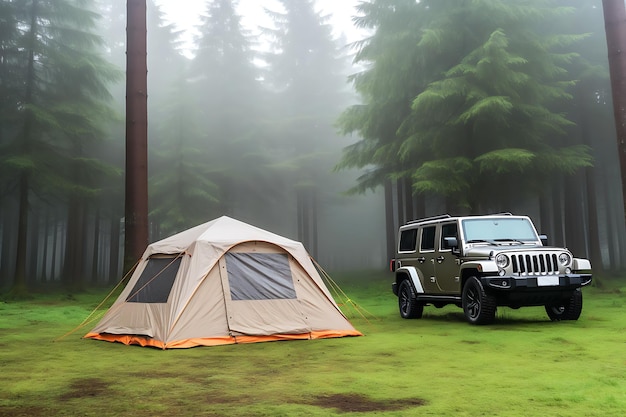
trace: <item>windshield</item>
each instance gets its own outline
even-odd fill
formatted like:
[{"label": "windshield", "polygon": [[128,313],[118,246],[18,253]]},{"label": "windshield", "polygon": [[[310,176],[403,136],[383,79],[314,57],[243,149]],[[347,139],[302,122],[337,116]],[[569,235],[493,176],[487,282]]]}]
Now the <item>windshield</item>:
[{"label": "windshield", "polygon": [[537,237],[532,224],[527,218],[478,218],[476,219],[468,219],[462,220],[462,226],[466,242],[479,241],[501,241],[505,240],[526,241],[536,241]]}]

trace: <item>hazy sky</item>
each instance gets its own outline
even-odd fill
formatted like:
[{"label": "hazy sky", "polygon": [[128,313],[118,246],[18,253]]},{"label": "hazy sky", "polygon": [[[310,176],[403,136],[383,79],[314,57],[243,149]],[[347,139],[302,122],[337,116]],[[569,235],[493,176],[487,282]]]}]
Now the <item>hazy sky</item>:
[{"label": "hazy sky", "polygon": [[[167,20],[173,22],[181,29],[190,30],[185,37],[187,43],[192,39],[194,28],[199,22],[198,17],[205,12],[206,0],[155,0],[165,14]],[[331,22],[335,28],[335,35],[345,34],[349,42],[361,39],[362,35],[354,28],[351,18],[356,12],[354,8],[361,0],[315,0],[316,9],[324,14],[332,14]],[[254,33],[258,25],[268,25],[268,18],[263,11],[264,7],[275,10],[281,10],[275,0],[239,0],[239,10],[244,26]]]}]

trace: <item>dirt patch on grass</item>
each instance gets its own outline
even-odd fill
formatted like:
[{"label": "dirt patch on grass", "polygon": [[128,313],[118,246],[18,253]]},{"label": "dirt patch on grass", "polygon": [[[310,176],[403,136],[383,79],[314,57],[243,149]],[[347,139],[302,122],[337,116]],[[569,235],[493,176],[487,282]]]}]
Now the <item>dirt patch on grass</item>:
[{"label": "dirt patch on grass", "polygon": [[51,415],[50,411],[42,408],[34,407],[0,407],[0,416],[7,417],[42,417]]},{"label": "dirt patch on grass", "polygon": [[65,400],[81,398],[101,396],[107,393],[109,389],[109,383],[97,378],[88,378],[74,381],[70,386],[70,391],[58,397],[62,400]]},{"label": "dirt patch on grass", "polygon": [[425,400],[418,398],[404,399],[374,400],[359,394],[330,394],[317,396],[311,404],[319,407],[336,409],[342,412],[379,412],[400,410],[413,407],[422,406],[428,404]]}]

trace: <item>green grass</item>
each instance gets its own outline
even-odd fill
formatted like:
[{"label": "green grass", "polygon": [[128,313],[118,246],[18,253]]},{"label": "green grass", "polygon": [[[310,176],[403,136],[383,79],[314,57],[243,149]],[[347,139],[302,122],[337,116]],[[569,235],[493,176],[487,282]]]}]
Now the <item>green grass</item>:
[{"label": "green grass", "polygon": [[176,415],[193,416],[327,416],[332,415],[425,416],[626,416],[626,288],[584,289],[585,303],[581,319],[575,322],[550,323],[543,308],[499,309],[497,323],[483,327],[469,326],[464,320],[460,309],[453,306],[437,309],[427,306],[423,320],[401,320],[390,286],[391,275],[384,272],[359,274],[337,274],[332,276],[352,300],[375,317],[363,317],[339,299],[354,325],[364,333],[365,337],[220,346],[166,351],[81,339],[92,326],[56,340],[82,322],[107,293],[98,291],[68,297],[61,295],[36,296],[33,300],[0,303],[0,368],[4,384],[0,384],[0,416],[114,416],[121,415],[144,416]]}]

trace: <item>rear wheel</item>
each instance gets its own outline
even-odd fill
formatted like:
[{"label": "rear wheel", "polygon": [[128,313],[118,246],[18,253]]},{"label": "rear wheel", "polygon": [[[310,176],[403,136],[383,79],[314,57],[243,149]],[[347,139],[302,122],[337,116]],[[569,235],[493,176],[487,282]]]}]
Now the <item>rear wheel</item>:
[{"label": "rear wheel", "polygon": [[462,305],[467,321],[472,324],[480,325],[492,323],[495,319],[496,303],[495,297],[486,293],[480,281],[475,277],[469,277],[463,288],[462,295]]},{"label": "rear wheel", "polygon": [[582,311],[583,301],[582,292],[580,289],[576,289],[572,294],[569,299],[561,303],[546,305],[545,308],[547,314],[552,321],[571,320],[576,320],[579,318]]},{"label": "rear wheel", "polygon": [[423,310],[424,305],[418,301],[414,295],[410,282],[406,279],[401,282],[398,292],[399,311],[402,318],[407,319],[422,318]]}]

